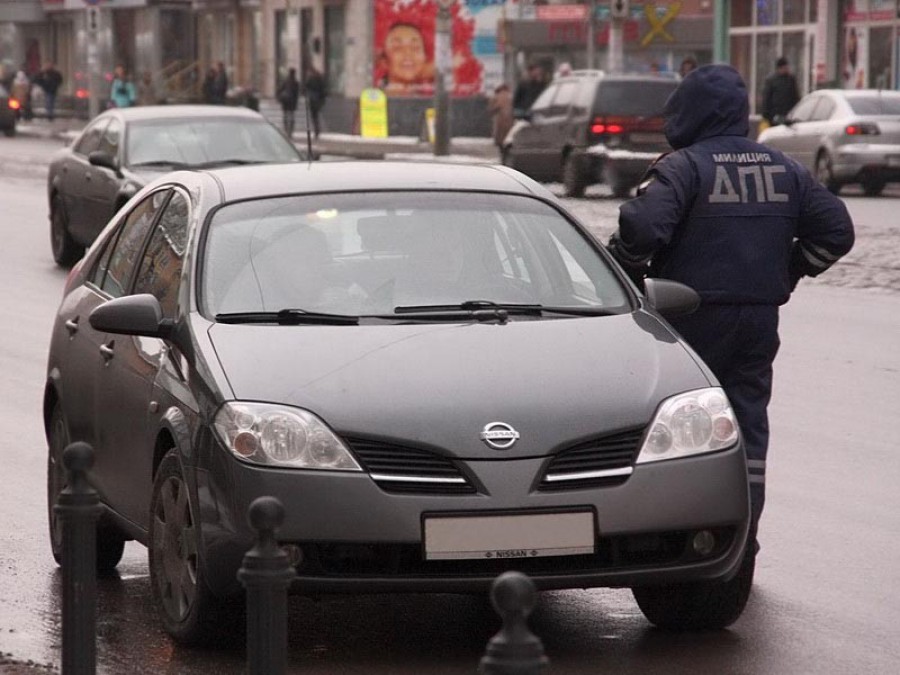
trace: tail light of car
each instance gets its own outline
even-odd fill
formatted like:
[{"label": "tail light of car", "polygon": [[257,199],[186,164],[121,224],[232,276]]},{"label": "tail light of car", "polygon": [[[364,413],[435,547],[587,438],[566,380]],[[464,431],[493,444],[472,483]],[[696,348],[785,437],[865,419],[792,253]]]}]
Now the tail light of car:
[{"label": "tail light of car", "polygon": [[75,93],[76,99],[85,99],[89,98],[89,91],[84,88],[78,88]]},{"label": "tail light of car", "polygon": [[590,133],[594,136],[601,136],[614,137],[636,132],[662,132],[664,125],[664,117],[616,116],[595,116],[590,123]]},{"label": "tail light of car", "polygon": [[880,135],[880,130],[877,124],[873,123],[862,122],[860,123],[856,123],[850,124],[845,127],[845,134],[850,136],[869,135]]},{"label": "tail light of car", "polygon": [[21,106],[20,102],[17,99],[13,98],[9,98],[8,101],[8,107],[13,110],[19,110]]}]

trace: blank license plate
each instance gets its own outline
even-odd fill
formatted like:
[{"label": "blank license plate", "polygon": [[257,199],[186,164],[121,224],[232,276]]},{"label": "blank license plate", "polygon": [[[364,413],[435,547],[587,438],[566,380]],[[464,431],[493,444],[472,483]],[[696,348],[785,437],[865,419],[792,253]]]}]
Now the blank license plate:
[{"label": "blank license plate", "polygon": [[593,511],[578,512],[475,516],[425,516],[424,523],[425,556],[427,560],[521,558],[591,554],[595,552],[595,528]]},{"label": "blank license plate", "polygon": [[661,144],[666,143],[665,135],[661,133],[645,132],[635,132],[630,134],[629,138],[633,143],[650,144]]}]

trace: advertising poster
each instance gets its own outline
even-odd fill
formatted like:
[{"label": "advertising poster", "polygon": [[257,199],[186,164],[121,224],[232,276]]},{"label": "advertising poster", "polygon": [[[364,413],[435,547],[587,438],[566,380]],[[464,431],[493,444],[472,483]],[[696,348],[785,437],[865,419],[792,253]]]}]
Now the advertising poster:
[{"label": "advertising poster", "polygon": [[[438,10],[437,0],[374,0],[374,42],[375,48],[373,82],[389,96],[432,96],[434,92],[435,54],[435,26]],[[484,93],[493,80],[499,81],[502,70],[502,58],[497,48],[496,31],[504,3],[500,0],[458,0],[451,5],[452,26],[451,53],[452,65],[447,84],[450,94],[457,96],[469,96]]]},{"label": "advertising poster", "polygon": [[867,58],[868,54],[867,37],[867,28],[858,26],[849,26],[845,28],[844,45],[842,60],[842,85],[844,89],[861,89],[867,87]]}]

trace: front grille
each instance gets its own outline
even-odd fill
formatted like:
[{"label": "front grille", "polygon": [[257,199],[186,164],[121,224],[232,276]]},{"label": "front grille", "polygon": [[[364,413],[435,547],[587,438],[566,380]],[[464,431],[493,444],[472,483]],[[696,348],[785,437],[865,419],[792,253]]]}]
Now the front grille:
[{"label": "front grille", "polygon": [[605,487],[624,483],[632,471],[633,463],[645,428],[641,427],[608,436],[590,440],[560,451],[546,464],[539,487],[540,490],[551,490],[555,491],[591,487]]},{"label": "front grille", "polygon": [[367,439],[350,438],[345,439],[359,462],[377,484],[386,491],[396,493],[429,494],[471,494],[476,492],[474,486],[451,459],[425,450]]}]

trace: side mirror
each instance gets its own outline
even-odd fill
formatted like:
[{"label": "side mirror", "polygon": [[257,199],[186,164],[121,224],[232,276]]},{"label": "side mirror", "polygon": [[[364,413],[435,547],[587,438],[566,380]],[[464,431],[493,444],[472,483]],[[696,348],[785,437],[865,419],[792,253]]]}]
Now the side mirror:
[{"label": "side mirror", "polygon": [[683,284],[669,280],[649,278],[644,280],[645,294],[649,305],[663,316],[669,318],[691,314],[699,307],[701,299],[698,293],[693,289]]},{"label": "side mirror", "polygon": [[162,310],[158,300],[152,294],[139,294],[110,300],[95,308],[89,315],[89,323],[96,330],[107,333],[153,337],[166,339],[172,336],[174,324],[172,320],[163,318]]},{"label": "side mirror", "polygon": [[93,151],[88,156],[88,160],[91,165],[108,169],[119,175],[119,168],[115,158],[108,154],[102,151]]}]

